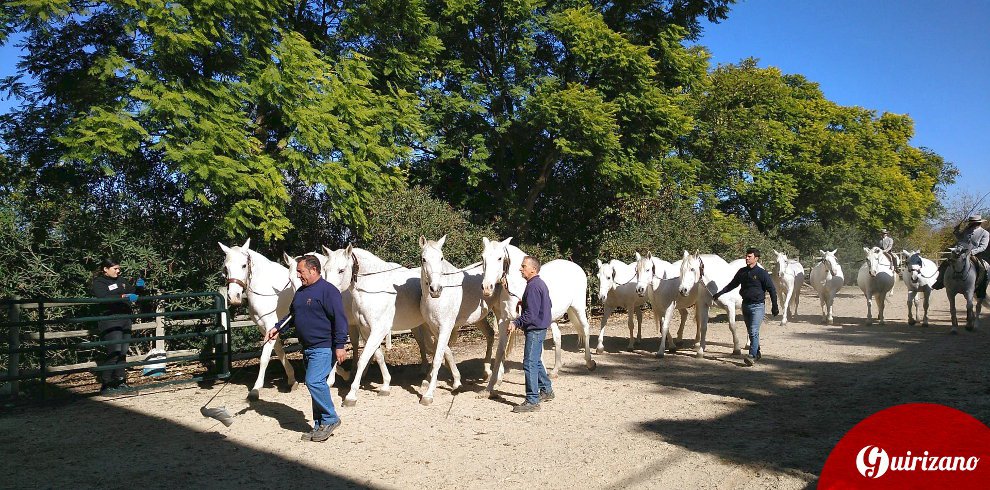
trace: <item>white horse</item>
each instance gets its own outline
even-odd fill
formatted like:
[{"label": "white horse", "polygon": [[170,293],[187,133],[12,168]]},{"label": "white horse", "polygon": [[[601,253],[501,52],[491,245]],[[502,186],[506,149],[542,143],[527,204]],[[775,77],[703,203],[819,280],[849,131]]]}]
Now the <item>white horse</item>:
[{"label": "white horse", "polygon": [[444,259],[442,248],[446,239],[446,235],[434,242],[422,236],[418,239],[421,250],[421,297],[420,310],[438,346],[435,353],[428,387],[422,396],[420,403],[424,405],[432,404],[436,387],[438,372],[445,356],[454,376],[453,390],[460,388],[460,377],[453,354],[447,343],[457,325],[474,324],[486,337],[487,347],[484,365],[487,371],[491,359],[494,333],[487,319],[491,310],[489,301],[482,294],[482,272],[481,262],[460,270]]},{"label": "white horse", "polygon": [[[414,330],[425,322],[420,310],[420,268],[410,269],[396,263],[385,262],[370,252],[349,245],[345,250],[329,251],[325,268],[326,280],[343,291],[349,291],[354,315],[362,337],[366,340],[365,347],[361,352],[350,389],[343,402],[344,406],[356,405],[362,377],[369,362],[374,354],[382,369],[383,383],[377,391],[380,396],[390,395],[390,378],[379,346],[392,331]],[[451,371],[456,373],[456,366],[451,365]]]},{"label": "white horse", "polygon": [[[650,304],[660,340],[660,344],[656,356],[663,358],[667,340],[670,340],[669,351],[674,352],[681,341],[688,314],[687,309],[695,305],[697,299],[696,295],[683,296],[679,294],[680,280],[679,276],[681,260],[672,264],[652,256],[648,251],[644,257],[636,253],[635,272],[635,290],[637,295],[646,299]],[[673,341],[669,332],[669,327],[674,309],[680,310],[681,322],[678,332],[677,343]],[[696,330],[695,343],[700,341],[700,330]]]},{"label": "white horse", "polygon": [[892,261],[879,247],[865,248],[866,257],[858,272],[857,282],[866,297],[867,305],[867,324],[871,324],[873,320],[872,313],[872,306],[874,299],[877,303],[878,320],[881,325],[885,323],[884,315],[885,301],[888,294],[893,288],[896,273]]},{"label": "white horse", "polygon": [[819,250],[822,255],[822,260],[814,266],[811,272],[810,281],[811,285],[818,294],[822,311],[823,318],[827,324],[832,324],[833,320],[833,302],[838,292],[844,284],[844,277],[842,269],[835,256],[837,250],[827,251]]},{"label": "white horse", "polygon": [[902,250],[903,255],[907,257],[901,278],[908,289],[907,303],[909,319],[908,323],[913,326],[919,317],[918,306],[919,299],[917,295],[921,293],[923,300],[923,315],[922,326],[926,328],[929,324],[928,313],[932,286],[938,277],[938,268],[934,262],[921,256],[920,250],[910,251]]},{"label": "white horse", "polygon": [[949,302],[952,325],[951,334],[957,334],[958,321],[955,300],[956,294],[962,294],[966,301],[966,330],[971,331],[978,328],[983,303],[988,301],[985,297],[982,301],[976,297],[976,286],[979,281],[979,271],[973,261],[978,260],[982,262],[984,269],[988,266],[985,261],[973,256],[969,247],[958,245],[950,249],[949,267],[945,269],[943,280]]},{"label": "white horse", "polygon": [[[599,288],[598,297],[603,306],[603,312],[596,350],[598,354],[604,353],[604,336],[608,318],[616,308],[624,308],[627,313],[627,322],[629,333],[628,349],[633,349],[637,341],[642,342],[642,305],[646,303],[646,299],[636,293],[635,274],[635,263],[627,264],[617,260],[613,260],[604,263],[597,259]],[[638,325],[638,336],[634,337],[635,330]],[[634,314],[636,321],[634,325]]]},{"label": "white horse", "polygon": [[[250,238],[241,246],[228,247],[218,242],[219,246],[225,254],[224,271],[227,284],[227,295],[229,303],[235,307],[247,301],[250,317],[259,327],[263,334],[275,326],[279,319],[287,315],[294,293],[289,279],[290,270],[250,249]],[[259,374],[248,396],[249,400],[258,400],[269,361],[273,350],[281,361],[287,376],[287,382],[290,390],[296,389],[296,381],[293,367],[286,356],[281,338],[265,343],[260,357]]]},{"label": "white horse", "polygon": [[[518,248],[509,244],[511,237],[499,242],[483,238],[484,247],[482,257],[484,272],[482,286],[485,297],[493,297],[493,306],[498,323],[498,348],[492,364],[492,373],[486,391],[486,396],[492,396],[504,370],[503,366],[508,342],[508,323],[516,317],[515,305],[520,301],[527,281],[522,277],[519,267],[526,254]],[[586,366],[590,370],[596,369],[596,362],[591,359],[590,344],[590,329],[586,312],[587,277],[581,267],[570,261],[557,259],[542,265],[539,275],[547,285],[552,305],[551,314],[553,321],[550,326],[556,346],[555,365],[549,375],[556,376],[560,365],[560,333],[556,321],[566,313],[577,326],[578,341],[584,345]]]},{"label": "white horse", "polygon": [[[706,346],[707,325],[711,306],[716,303],[712,295],[730,283],[737,271],[746,264],[743,258],[727,264],[723,258],[713,254],[691,255],[685,250],[681,263],[679,292],[683,296],[696,295],[696,316],[700,338],[696,354],[697,358],[703,358]],[[738,287],[718,297],[717,303],[727,310],[729,327],[733,338],[733,355],[741,354],[742,345],[735,322],[736,308],[743,303]]]},{"label": "white horse", "polygon": [[793,303],[793,316],[797,315],[798,307],[800,300],[800,290],[805,278],[805,271],[803,265],[797,260],[788,260],[786,254],[773,250],[776,256],[777,271],[772,277],[780,302],[782,314],[781,325],[786,325],[788,321],[788,317],[790,313],[790,307]]}]

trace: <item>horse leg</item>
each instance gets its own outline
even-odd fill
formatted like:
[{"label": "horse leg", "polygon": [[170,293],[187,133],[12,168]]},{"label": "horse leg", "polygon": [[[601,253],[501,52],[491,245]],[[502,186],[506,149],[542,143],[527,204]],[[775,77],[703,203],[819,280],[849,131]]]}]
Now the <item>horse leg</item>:
[{"label": "horse leg", "polygon": [[974,328],[974,293],[968,291],[966,295],[966,311],[967,309],[966,327],[965,327],[967,331],[972,331]]},{"label": "horse leg", "polygon": [[498,332],[498,345],[495,356],[490,369],[492,373],[485,391],[482,396],[489,398],[493,398],[495,388],[501,380],[502,372],[502,367],[506,352],[508,341],[508,320],[499,319]]},{"label": "horse leg", "polygon": [[873,302],[872,293],[868,288],[866,292],[867,309],[867,313],[866,324],[870,326],[873,322],[872,309]]},{"label": "horse leg", "polygon": [[735,303],[731,303],[730,305],[727,305],[727,313],[729,326],[733,339],[733,355],[740,355],[741,353],[739,334],[736,324],[736,312]]},{"label": "horse leg", "polygon": [[881,325],[885,325],[884,311],[885,305],[885,300],[888,294],[882,292],[876,296],[878,315],[878,323]]},{"label": "horse leg", "polygon": [[830,322],[829,313],[826,304],[826,298],[820,294],[819,300],[820,298],[820,304],[822,312],[823,319],[828,325]]},{"label": "horse leg", "polygon": [[562,360],[561,333],[558,325],[556,322],[552,322],[550,328],[554,344],[555,361],[553,369],[548,374],[552,379],[556,379],[559,375],[559,371],[563,364]]},{"label": "horse leg", "polygon": [[350,407],[356,405],[362,377],[369,362],[379,348],[389,331],[388,327],[382,328],[372,328],[367,336],[364,348],[362,349],[358,364],[354,371],[350,390],[343,401],[343,405]]},{"label": "horse leg", "polygon": [[636,315],[637,325],[637,337],[636,344],[642,344],[642,330],[643,310],[641,305],[634,306]]},{"label": "horse leg", "polygon": [[579,341],[583,338],[586,366],[589,371],[594,371],[597,365],[591,356],[590,343],[590,328],[586,313],[584,309],[584,299],[582,298],[579,303],[580,309],[572,305],[568,310],[572,317],[576,318],[578,325]]},{"label": "horse leg", "polygon": [[[426,391],[421,397],[420,402],[423,405],[430,405],[433,401],[439,370],[445,358],[447,357],[449,348],[447,344],[449,340],[454,327],[451,325],[439,325],[436,340],[437,347],[435,351],[429,382]],[[451,362],[452,372],[454,376],[455,385],[459,385],[459,374],[456,370],[456,366]],[[448,361],[452,359],[452,357]]]},{"label": "horse leg", "polygon": [[790,284],[786,289],[785,296],[781,304],[782,308],[782,313],[781,326],[786,326],[788,322],[788,318],[790,303],[793,292],[793,284]]},{"label": "horse leg", "polygon": [[[667,338],[669,335],[669,324],[672,318],[673,311],[675,308],[673,301],[666,309],[663,314],[662,318],[655,309],[654,319],[658,324],[660,343],[655,356],[662,359],[664,357]],[[671,347],[675,347],[675,343],[671,341]]]},{"label": "horse leg", "polygon": [[629,332],[629,341],[627,346],[627,350],[631,350],[635,347],[634,332],[635,328],[634,319],[634,314],[633,307],[629,307],[627,310],[627,324]]},{"label": "horse leg", "polygon": [[270,341],[265,343],[259,360],[259,373],[255,383],[248,395],[248,399],[252,401],[256,401],[260,399],[260,390],[263,385],[265,375],[275,343],[281,340],[276,341]]},{"label": "horse leg", "polygon": [[603,342],[607,321],[608,318],[614,309],[612,306],[606,305],[603,310],[603,314],[601,322],[601,326],[598,338],[598,342],[596,352],[598,354],[604,354],[604,340]]},{"label": "horse leg", "polygon": [[477,329],[481,330],[485,337],[486,341],[486,353],[484,362],[485,380],[491,379],[491,371],[490,364],[492,360],[494,340],[495,340],[495,334],[494,330],[489,322],[487,316],[475,324]]},{"label": "horse leg", "polygon": [[704,357],[704,353],[706,346],[706,340],[708,321],[708,317],[710,305],[700,302],[696,306],[696,320],[698,327],[699,342],[696,352],[696,357],[700,359]]},{"label": "horse leg", "polygon": [[433,349],[428,338],[429,335],[428,328],[424,323],[410,330],[418,345],[421,357],[420,367],[423,373],[428,372],[430,363],[429,358],[429,353],[433,351]]},{"label": "horse leg", "polygon": [[378,390],[378,396],[390,396],[390,385],[391,377],[386,365],[383,348],[379,346],[379,347],[375,349],[374,358],[379,365],[383,381]]},{"label": "horse leg", "polygon": [[957,327],[958,327],[957,312],[955,301],[955,294],[950,292],[950,287],[945,287],[949,302],[949,305],[952,327],[949,334],[958,334]]},{"label": "horse leg", "polygon": [[296,388],[297,384],[293,367],[286,355],[282,339],[277,339],[274,345],[274,352],[278,357],[282,364],[287,376],[287,384],[290,392]]},{"label": "horse leg", "polygon": [[924,315],[922,325],[924,327],[928,327],[929,323],[928,312],[931,292],[930,288],[926,287],[922,294],[923,296],[923,301]]},{"label": "horse leg", "polygon": [[911,326],[915,325],[916,321],[915,317],[917,316],[915,310],[917,308],[916,299],[917,290],[909,290],[907,297],[908,324]]}]

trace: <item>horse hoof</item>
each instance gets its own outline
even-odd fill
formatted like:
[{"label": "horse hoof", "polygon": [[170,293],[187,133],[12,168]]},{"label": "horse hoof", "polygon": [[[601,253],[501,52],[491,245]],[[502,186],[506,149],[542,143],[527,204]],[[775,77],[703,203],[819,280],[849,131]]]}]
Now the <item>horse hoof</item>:
[{"label": "horse hoof", "polygon": [[349,399],[345,398],[343,401],[343,406],[348,407],[352,407],[356,406],[357,400],[355,399]]},{"label": "horse hoof", "polygon": [[915,320],[911,319],[908,321],[908,325],[910,326],[914,326],[917,322]]},{"label": "horse hoof", "polygon": [[390,396],[391,393],[390,390],[379,390],[377,393],[379,397],[386,397]]},{"label": "horse hoof", "polygon": [[432,404],[433,403],[433,399],[434,398],[430,397],[423,396],[420,401],[420,404],[424,406],[428,406]]},{"label": "horse hoof", "polygon": [[698,359],[703,359],[704,357],[704,352],[702,351],[697,351],[695,357]]},{"label": "horse hoof", "polygon": [[597,364],[594,360],[590,360],[587,364],[587,367],[589,371],[593,371],[596,369],[597,365]]},{"label": "horse hoof", "polygon": [[293,381],[289,386],[289,391],[290,393],[294,391],[298,388],[299,384],[298,382]]},{"label": "horse hoof", "polygon": [[595,353],[599,355],[604,354],[605,352],[604,348],[598,347],[600,348],[596,348]]},{"label": "horse hoof", "polygon": [[249,391],[248,397],[247,397],[249,401],[256,401],[260,400],[260,391],[257,389],[253,389]]},{"label": "horse hoof", "polygon": [[923,322],[921,326],[924,328],[925,328],[929,327],[929,323],[927,322]]},{"label": "horse hoof", "polygon": [[658,351],[654,354],[656,358],[661,359],[663,359],[665,355],[664,351],[663,350],[659,350],[661,351]]},{"label": "horse hoof", "polygon": [[957,330],[954,329],[950,331],[951,336],[952,335],[956,335],[958,334]]}]

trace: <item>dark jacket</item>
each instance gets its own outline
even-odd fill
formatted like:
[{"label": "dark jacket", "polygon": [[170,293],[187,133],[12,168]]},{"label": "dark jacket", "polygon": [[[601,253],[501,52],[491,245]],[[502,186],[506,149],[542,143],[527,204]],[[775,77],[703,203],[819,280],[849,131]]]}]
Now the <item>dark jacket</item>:
[{"label": "dark jacket", "polygon": [[[129,284],[124,279],[120,277],[113,279],[103,274],[100,274],[94,278],[90,286],[90,293],[97,298],[113,298],[120,299],[122,295],[136,292],[133,286]],[[99,305],[101,310],[102,315],[132,314],[131,304],[125,300],[121,302],[104,304]],[[98,321],[99,330],[106,330],[112,328],[118,328],[129,329],[131,326],[131,319],[119,319],[115,320],[108,320]]]},{"label": "dark jacket", "polygon": [[757,303],[764,304],[766,292],[770,294],[773,309],[778,308],[776,290],[772,280],[768,272],[758,265],[751,268],[746,266],[739,269],[729,284],[717,293],[720,295],[732,290],[737,286],[741,286],[740,291],[744,305]]},{"label": "dark jacket", "polygon": [[522,310],[520,316],[514,320],[514,324],[523,331],[547,329],[552,321],[552,305],[547,286],[544,282],[537,274],[528,281],[521,300],[522,304]]},{"label": "dark jacket", "polygon": [[275,325],[280,333],[294,326],[298,337],[304,348],[330,348],[335,349],[344,348],[347,341],[348,325],[340,291],[321,277],[311,285],[302,287],[295,292],[289,312],[291,318],[287,323],[285,317]]}]

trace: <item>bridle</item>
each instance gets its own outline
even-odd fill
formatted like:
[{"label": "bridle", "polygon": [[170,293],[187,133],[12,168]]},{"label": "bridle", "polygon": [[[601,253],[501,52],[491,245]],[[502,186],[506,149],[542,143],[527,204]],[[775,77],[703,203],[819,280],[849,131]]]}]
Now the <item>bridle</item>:
[{"label": "bridle", "polygon": [[[503,264],[503,269],[500,277],[496,282],[496,284],[500,285],[510,296],[521,299],[521,297],[513,293],[508,286],[507,278],[510,265],[510,258],[508,249],[504,249]],[[483,256],[482,264],[487,271],[486,263]]]},{"label": "bridle", "polygon": [[[226,284],[236,284],[242,287],[243,290],[248,293],[260,296],[277,296],[288,287],[289,287],[292,281],[287,279],[286,283],[282,288],[278,289],[273,288],[274,293],[263,293],[256,290],[250,285],[252,281],[251,281],[253,266],[253,262],[250,253],[246,253],[247,259],[246,276],[247,282],[241,279],[228,277],[230,272],[228,269],[228,276],[226,279]],[[247,295],[245,295],[247,300]]]},{"label": "bridle", "polygon": [[404,267],[400,265],[392,268],[378,271],[361,273],[360,271],[358,256],[351,252],[352,266],[351,288],[359,292],[375,294],[381,293],[390,294],[397,294],[397,292],[384,290],[380,291],[371,291],[359,288],[357,284],[359,277],[364,277],[371,276],[403,269]]}]

